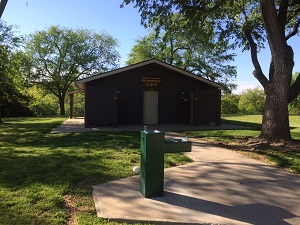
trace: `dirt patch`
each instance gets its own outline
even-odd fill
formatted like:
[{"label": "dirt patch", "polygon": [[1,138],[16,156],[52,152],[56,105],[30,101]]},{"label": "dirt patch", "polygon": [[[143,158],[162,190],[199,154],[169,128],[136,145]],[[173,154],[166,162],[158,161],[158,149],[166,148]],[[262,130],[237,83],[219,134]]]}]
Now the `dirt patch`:
[{"label": "dirt patch", "polygon": [[66,195],[64,196],[66,211],[67,209],[67,224],[70,225],[76,225],[77,223],[76,216],[76,212],[78,212],[78,208],[76,206],[76,197],[72,195]]},{"label": "dirt patch", "polygon": [[276,142],[271,143],[262,139],[258,138],[247,137],[244,137],[240,138],[234,139],[229,142],[215,142],[210,139],[208,139],[208,141],[213,142],[223,147],[235,150],[250,151],[265,150],[286,151],[300,152],[300,141],[296,141],[296,140],[292,141],[288,141]]},{"label": "dirt patch", "polygon": [[76,194],[68,194],[63,197],[65,202],[66,213],[67,219],[67,224],[70,225],[77,225],[78,223],[77,218],[78,214],[95,214],[95,210],[94,206],[93,201],[91,186],[96,180],[96,178],[92,177],[87,177],[82,180],[74,184],[74,190]]},{"label": "dirt patch", "polygon": [[91,189],[91,185],[95,183],[98,180],[94,177],[88,177],[84,178],[84,179],[80,181],[75,184],[75,188],[86,189]]}]

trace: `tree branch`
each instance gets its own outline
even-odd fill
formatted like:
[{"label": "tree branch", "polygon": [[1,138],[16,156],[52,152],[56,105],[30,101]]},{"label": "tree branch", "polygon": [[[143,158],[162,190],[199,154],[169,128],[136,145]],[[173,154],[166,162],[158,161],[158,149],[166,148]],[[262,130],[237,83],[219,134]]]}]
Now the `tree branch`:
[{"label": "tree branch", "polygon": [[49,71],[46,61],[44,59],[43,64],[44,62],[44,67],[49,74],[50,78],[51,77],[55,76]]},{"label": "tree branch", "polygon": [[285,28],[286,23],[287,19],[288,6],[289,2],[288,0],[281,0],[279,8],[278,18],[279,22],[280,25],[282,30],[286,29]]},{"label": "tree branch", "polygon": [[[265,75],[264,75],[257,57],[258,52],[257,51],[257,45],[254,40],[251,34],[252,30],[253,29],[248,26],[246,26],[245,33],[246,39],[247,39],[250,46],[251,57],[252,63],[255,69],[253,72],[253,76],[259,81],[264,88],[266,87],[266,86],[269,82]],[[245,9],[245,5],[242,6],[241,10],[245,18],[246,23],[248,23],[248,17]]]},{"label": "tree branch", "polygon": [[286,36],[286,40],[287,40],[297,34],[300,24],[300,20],[299,18],[294,26],[292,31],[287,35]]},{"label": "tree branch", "polygon": [[282,52],[285,48],[286,44],[285,33],[285,28],[281,26],[281,22],[279,21],[276,9],[274,0],[262,0],[260,1],[261,9],[261,13],[268,40],[272,56],[276,51],[278,55],[279,54],[283,54],[283,52]]},{"label": "tree branch", "polygon": [[289,4],[289,6],[291,6],[300,5],[300,0],[292,0]]},{"label": "tree branch", "polygon": [[257,53],[257,45],[254,41],[249,31],[247,32],[246,33],[246,37],[249,43],[251,51],[251,57],[253,65],[255,69],[253,72],[254,77],[259,81],[264,88],[265,88],[269,81],[263,73],[262,69],[261,68],[260,64],[258,60]]},{"label": "tree branch", "polygon": [[300,93],[300,76],[299,74],[295,81],[291,86],[290,90],[289,103],[297,97]]},{"label": "tree branch", "polygon": [[204,4],[200,5],[187,5],[183,4],[182,7],[183,9],[190,10],[195,10],[195,8],[198,12],[209,13],[207,12],[212,12],[216,10],[222,6],[222,4],[226,1],[224,0],[219,0],[221,1],[217,1],[212,7],[208,7]]},{"label": "tree branch", "polygon": [[61,57],[65,58],[65,55],[64,57],[61,51],[60,46],[58,46],[57,41],[55,41],[53,42],[59,53],[58,62],[59,60],[58,64],[59,62],[58,68],[58,72],[60,75],[62,64],[62,62],[65,60],[61,59]]},{"label": "tree branch", "polygon": [[33,82],[35,81],[31,82],[34,84],[43,86],[45,89],[49,91],[57,97],[58,97],[58,94],[50,88],[48,87],[49,86],[42,82]]},{"label": "tree branch", "polygon": [[7,0],[1,0],[0,3],[0,18],[1,18],[4,11],[7,3],[9,1]]},{"label": "tree branch", "polygon": [[273,59],[272,57],[271,60],[269,70],[269,81],[272,82],[274,74],[274,69],[275,71]]},{"label": "tree branch", "polygon": [[189,47],[178,47],[174,49],[173,52],[174,53],[175,53],[179,50],[188,50],[188,51],[192,49]]}]

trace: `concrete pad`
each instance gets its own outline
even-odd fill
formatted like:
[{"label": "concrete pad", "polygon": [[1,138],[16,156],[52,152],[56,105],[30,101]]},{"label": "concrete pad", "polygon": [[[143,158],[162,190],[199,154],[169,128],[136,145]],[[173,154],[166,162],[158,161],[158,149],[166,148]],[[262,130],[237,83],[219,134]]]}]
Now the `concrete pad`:
[{"label": "concrete pad", "polygon": [[263,195],[258,194],[247,187],[230,180],[226,180],[224,175],[212,167],[198,162],[165,170],[165,196],[149,199],[144,198],[139,191],[139,176],[135,176],[130,178],[112,182],[101,185],[93,186],[93,193],[98,216],[118,221],[131,221],[140,222],[163,223],[192,224],[289,224],[286,220],[291,220],[300,224],[300,218],[293,213],[288,206],[284,207],[278,206]]},{"label": "concrete pad", "polygon": [[[195,162],[181,166],[165,169],[165,177],[164,196],[150,199],[144,198],[139,191],[139,176],[132,177],[99,185],[93,186],[93,195],[98,216],[118,221],[133,222],[149,222],[153,224],[239,224],[275,225],[300,224],[300,177],[296,175],[283,171],[230,150],[195,139],[189,139],[192,143],[192,152],[184,153],[192,158]],[[177,133],[167,132],[167,137],[179,137]]]},{"label": "concrete pad", "polygon": [[[250,190],[268,199],[272,203],[288,210],[299,217],[300,217],[300,209],[299,205],[300,195],[299,189],[300,185],[300,180],[295,178],[294,180],[281,180],[266,182],[259,182],[243,184],[245,186]],[[296,224],[300,224],[300,221],[299,223]]]},{"label": "concrete pad", "polygon": [[184,153],[195,161],[210,162],[215,162],[219,161],[222,162],[225,160],[244,160],[245,158],[246,157],[236,152],[223,148],[219,147],[214,144],[209,143],[199,139],[191,138],[187,139],[192,142],[192,151],[190,152]]},{"label": "concrete pad", "polygon": [[[51,134],[65,133],[80,132],[89,132],[112,131],[140,131],[144,130],[144,125],[120,125],[116,127],[108,126],[97,127],[89,128],[84,128],[84,118],[78,118],[68,119],[56,129],[51,132]],[[159,124],[155,125],[147,125],[148,130],[170,131],[191,130],[210,130],[233,129],[253,129],[249,127],[226,124],[221,124],[221,126],[216,126],[213,124],[207,124],[194,126],[193,124]]]},{"label": "concrete pad", "polygon": [[262,182],[278,180],[283,180],[281,181],[299,179],[299,176],[293,174],[279,169],[271,166],[267,164],[245,156],[237,152],[220,147],[200,140],[194,139],[190,139],[192,142],[192,152],[184,153],[195,161],[200,162],[204,162],[209,164],[224,174],[226,174],[227,178],[235,181],[239,183],[249,183],[258,181]]}]

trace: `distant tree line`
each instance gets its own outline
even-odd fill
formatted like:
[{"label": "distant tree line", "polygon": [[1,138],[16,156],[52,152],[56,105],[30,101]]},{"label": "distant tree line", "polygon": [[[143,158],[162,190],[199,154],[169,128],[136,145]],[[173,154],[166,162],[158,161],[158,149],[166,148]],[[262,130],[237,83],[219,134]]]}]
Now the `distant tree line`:
[{"label": "distant tree line", "polygon": [[[247,89],[242,92],[243,93],[237,94],[225,94],[222,96],[221,103],[221,110],[222,114],[242,114],[255,115],[259,114],[260,116],[263,112],[263,109],[266,98],[265,94],[263,90],[259,88],[256,88],[252,89]],[[293,100],[289,105],[288,107],[290,115],[291,114],[300,114],[300,96],[299,96]],[[294,80],[300,75],[297,71],[293,76],[293,80]]]},{"label": "distant tree line", "polygon": [[[32,34],[25,36],[17,36],[15,27],[7,25],[4,21],[0,20],[0,123],[2,117],[20,116],[45,115],[64,115],[69,111],[69,107],[67,95],[68,92],[76,89],[74,82],[78,79],[90,76],[94,74],[108,71],[119,67],[119,54],[116,50],[118,43],[116,39],[104,32],[97,32],[86,29],[73,29],[57,26],[52,26],[46,30],[38,31]],[[74,110],[75,115],[83,115],[83,96],[77,93],[74,100],[75,105]]]},{"label": "distant tree line", "polygon": [[263,106],[265,101],[265,96],[263,90],[262,90],[258,88],[253,88],[255,89],[248,89],[244,91],[240,94],[235,94],[223,95],[221,101],[221,110],[222,114],[262,114],[263,110]]}]

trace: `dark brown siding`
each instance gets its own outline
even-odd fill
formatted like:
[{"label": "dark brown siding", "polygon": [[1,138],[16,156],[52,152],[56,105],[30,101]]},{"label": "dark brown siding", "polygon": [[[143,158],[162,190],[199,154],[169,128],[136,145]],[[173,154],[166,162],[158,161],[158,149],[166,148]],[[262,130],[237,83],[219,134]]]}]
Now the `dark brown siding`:
[{"label": "dark brown siding", "polygon": [[98,125],[112,125],[113,123],[113,88],[111,87],[100,87],[102,88],[95,86],[88,86],[86,87],[85,102],[85,126],[88,127]]},{"label": "dark brown siding", "polygon": [[220,118],[220,90],[216,89],[209,89],[205,90],[201,89],[197,89],[196,91],[195,89],[195,109],[197,110],[196,115],[195,123],[196,123],[216,122],[218,125]]},{"label": "dark brown siding", "polygon": [[140,67],[120,73],[94,80],[86,83],[86,111],[85,115],[87,123],[93,125],[109,124],[113,122],[113,118],[109,115],[113,113],[112,91],[113,87],[119,91],[117,103],[117,124],[143,124],[143,90],[149,90],[142,81],[143,77],[149,77],[160,78],[161,81],[158,88],[152,89],[158,91],[158,123],[189,123],[190,111],[190,92],[194,92],[198,91],[199,100],[197,104],[198,110],[194,109],[194,113],[198,112],[197,122],[216,122],[216,118],[220,111],[220,105],[219,101],[220,95],[220,91],[215,87],[201,81],[192,78],[164,67],[157,64],[151,64]]}]

